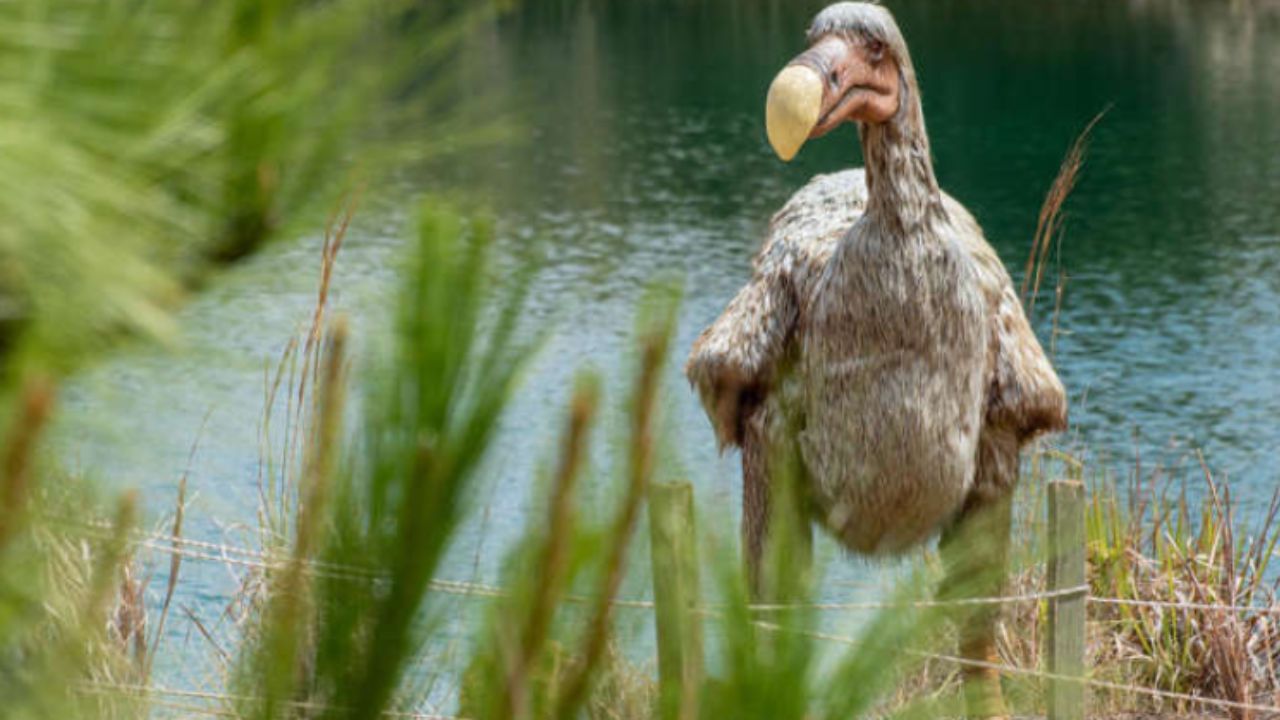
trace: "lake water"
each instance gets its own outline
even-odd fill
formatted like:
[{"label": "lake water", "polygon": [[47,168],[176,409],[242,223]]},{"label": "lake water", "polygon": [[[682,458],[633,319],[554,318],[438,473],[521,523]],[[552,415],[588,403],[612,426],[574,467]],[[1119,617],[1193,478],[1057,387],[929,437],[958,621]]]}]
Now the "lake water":
[{"label": "lake water", "polygon": [[[1268,498],[1280,479],[1280,10],[1276,3],[1086,0],[1053,5],[1006,0],[889,2],[912,48],[941,184],[972,211],[1018,279],[1042,198],[1075,134],[1101,109],[1111,108],[1094,133],[1083,177],[1070,201],[1058,267],[1069,276],[1053,351],[1072,400],[1070,444],[1102,459],[1123,478],[1140,452],[1144,465],[1192,466],[1198,448],[1250,511]],[[353,316],[357,334],[379,327],[390,314],[403,219],[415,196],[426,190],[454,190],[487,200],[501,222],[501,253],[512,255],[534,245],[548,257],[527,317],[555,328],[506,421],[477,501],[481,507],[450,564],[451,575],[494,580],[502,552],[524,523],[537,466],[549,456],[576,370],[597,369],[614,403],[626,397],[635,304],[655,279],[683,280],[685,291],[665,407],[666,473],[692,477],[707,507],[738,507],[737,457],[718,457],[708,424],[678,371],[690,342],[742,285],[768,216],[812,174],[860,164],[856,133],[849,127],[807,146],[793,166],[776,162],[763,137],[763,96],[772,75],[799,50],[816,2],[537,3],[477,33],[466,49],[466,71],[497,109],[522,128],[518,141],[425,171],[406,172],[363,210],[338,264],[334,304]],[[227,273],[182,310],[182,344],[176,349],[127,348],[79,376],[66,393],[61,435],[71,459],[114,487],[139,487],[157,514],[170,506],[193,442],[201,438],[191,469],[193,535],[244,542],[234,528],[255,523],[264,370],[309,315],[317,273],[319,236],[306,234],[282,242]],[[219,568],[191,572],[184,602],[216,617],[230,580]],[[874,570],[836,557],[832,576],[856,580]],[[732,538],[736,519],[727,512],[707,519],[712,530]],[[1038,314],[1043,338],[1050,332],[1046,298]]]}]

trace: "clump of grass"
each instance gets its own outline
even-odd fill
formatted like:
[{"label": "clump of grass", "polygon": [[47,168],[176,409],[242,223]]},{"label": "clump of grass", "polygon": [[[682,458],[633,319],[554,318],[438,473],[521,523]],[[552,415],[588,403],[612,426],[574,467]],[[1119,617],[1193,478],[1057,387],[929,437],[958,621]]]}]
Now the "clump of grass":
[{"label": "clump of grass", "polygon": [[[1276,521],[1280,503],[1278,491],[1261,517],[1245,522],[1239,518],[1228,486],[1202,465],[1201,501],[1189,500],[1187,486],[1176,488],[1154,480],[1146,485],[1138,478],[1128,492],[1133,502],[1122,502],[1114,485],[1094,493],[1088,516],[1091,586],[1096,596],[1169,605],[1118,604],[1093,606],[1095,663],[1100,675],[1143,686],[1244,703],[1274,705],[1280,694],[1275,662],[1280,655],[1280,635],[1275,627],[1277,581],[1269,568],[1280,534]],[[1233,606],[1246,609],[1218,609],[1212,606]],[[1196,708],[1173,707],[1180,711]]]},{"label": "clump of grass", "polygon": [[65,479],[54,488],[42,482],[52,476],[38,451],[53,408],[53,384],[45,378],[32,377],[20,384],[14,409],[0,426],[0,569],[0,692],[6,699],[5,713],[30,717],[95,715],[102,717],[128,717],[137,711],[137,703],[128,698],[106,698],[66,692],[85,684],[130,682],[138,679],[146,617],[137,602],[143,582],[131,562],[126,540],[136,515],[136,496],[127,493],[118,503],[112,521],[97,533],[69,532],[51,522],[51,517],[84,519],[93,502],[83,488]]},{"label": "clump of grass", "polygon": [[[1116,684],[1270,707],[1280,701],[1280,678],[1275,667],[1280,655],[1280,632],[1276,625],[1280,580],[1269,564],[1280,541],[1280,491],[1258,517],[1239,518],[1228,486],[1202,465],[1199,488],[1163,481],[1158,467],[1145,477],[1135,468],[1133,484],[1124,487],[1104,477],[1092,481],[1087,512],[1087,561],[1091,600],[1088,613],[1087,670],[1089,677]],[[1043,481],[1078,466],[1087,477],[1099,474],[1067,455],[1042,449],[1031,458],[1032,474],[1023,481],[1014,535],[1021,540],[1007,588],[1008,595],[1031,594],[1045,589],[1043,559],[1045,531]],[[1023,602],[1006,605],[997,637],[1001,664],[1031,670],[1044,667],[1041,640],[1047,627],[1047,603]],[[1161,700],[1145,694],[1102,688],[1090,689],[1090,714],[1099,716],[1218,715],[1225,711],[1191,701]],[[888,708],[903,707],[913,699],[949,697],[960,691],[960,674],[954,664],[928,659],[894,689]],[[1002,679],[1008,704],[1020,716],[1044,712],[1046,686],[1040,677],[1007,674]],[[945,646],[950,628],[942,627],[936,642]],[[1246,718],[1246,712],[1228,711],[1233,718]]]},{"label": "clump of grass", "polygon": [[[639,364],[630,410],[626,470],[617,509],[605,528],[581,528],[576,520],[575,495],[585,459],[587,437],[597,415],[599,382],[589,375],[580,380],[571,401],[546,518],[532,522],[526,543],[522,543],[508,563],[512,595],[500,601],[485,630],[464,679],[462,712],[475,718],[573,718],[584,712],[591,717],[610,717],[607,697],[628,703],[650,703],[653,699],[651,683],[637,682],[632,674],[619,671],[626,666],[612,639],[614,603],[628,566],[629,551],[653,471],[660,380],[674,326],[674,303],[666,303],[645,322],[639,342]],[[567,607],[567,590],[574,585],[588,588],[579,607]],[[624,713],[621,705],[612,710]]]},{"label": "clump of grass", "polygon": [[[443,206],[429,205],[422,210],[415,256],[406,269],[395,338],[388,354],[367,371],[365,413],[358,457],[342,454],[345,434],[339,431],[341,415],[330,400],[341,382],[339,345],[330,340],[321,365],[317,410],[303,444],[305,461],[293,505],[296,519],[287,529],[291,545],[290,562],[275,576],[266,578],[236,676],[237,694],[254,700],[240,711],[267,718],[300,704],[361,709],[361,714],[376,714],[393,705],[425,636],[424,615],[431,579],[466,507],[472,480],[529,349],[512,338],[527,281],[517,280],[497,302],[493,320],[482,332],[480,316],[490,299],[485,279],[492,229],[484,219],[468,221]],[[315,561],[367,570],[357,577],[313,576],[302,569]]]}]

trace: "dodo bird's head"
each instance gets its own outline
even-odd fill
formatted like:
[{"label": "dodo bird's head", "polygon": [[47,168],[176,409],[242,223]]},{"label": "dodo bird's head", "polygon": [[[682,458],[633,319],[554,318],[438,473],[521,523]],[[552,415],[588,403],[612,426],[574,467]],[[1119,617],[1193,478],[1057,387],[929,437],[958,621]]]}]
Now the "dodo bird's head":
[{"label": "dodo bird's head", "polygon": [[914,82],[914,73],[904,39],[890,11],[877,5],[861,2],[840,2],[827,7],[816,16],[807,34],[808,48],[794,59],[777,75],[769,89],[766,106],[766,128],[771,145],[782,160],[790,161],[806,140],[822,136],[843,122],[878,124],[893,120],[908,101]]}]

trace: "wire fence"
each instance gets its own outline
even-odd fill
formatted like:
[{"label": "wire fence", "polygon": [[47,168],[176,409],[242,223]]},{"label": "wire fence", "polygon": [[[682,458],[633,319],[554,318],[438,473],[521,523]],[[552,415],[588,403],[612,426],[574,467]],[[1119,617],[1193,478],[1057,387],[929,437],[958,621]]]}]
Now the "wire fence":
[{"label": "wire fence", "polygon": [[[144,698],[150,703],[201,714],[231,717],[244,717],[241,713],[230,708],[236,704],[252,703],[260,700],[256,697],[217,692],[171,688],[152,684],[144,685],[95,681],[86,681],[77,684],[76,691],[89,694],[123,695]],[[467,720],[458,716],[402,710],[386,710],[381,713],[381,717],[421,720]],[[317,712],[330,712],[344,709],[322,703],[303,701],[290,701],[286,704],[293,709]],[[176,698],[195,701],[218,702],[221,706],[198,705],[187,703],[176,703],[162,698]],[[160,696],[158,703],[156,696]]]},{"label": "wire fence", "polygon": [[[1280,606],[1219,604],[1174,600],[1151,600],[1105,597],[1088,594],[1088,584],[1061,589],[972,598],[895,602],[773,603],[755,603],[747,606],[752,612],[780,612],[802,610],[829,611],[876,610],[900,607],[930,607],[1009,604],[1053,599],[1085,593],[1090,604],[1170,609],[1270,614],[1280,615]],[[187,559],[215,562],[257,570],[281,570],[296,561],[286,556],[257,549],[138,530],[132,533],[130,541],[134,546]],[[382,575],[374,569],[302,558],[301,564],[308,573],[317,577],[361,582],[380,579]],[[430,588],[441,593],[488,598],[506,597],[510,593],[502,586],[462,580],[432,579]],[[656,606],[650,599],[612,599],[614,607],[636,609],[652,609]],[[571,594],[564,599],[572,603],[585,603],[592,599]],[[705,610],[724,609],[723,605],[710,605]],[[93,529],[104,529],[100,526],[87,526]]]},{"label": "wire fence", "polygon": [[[906,607],[921,608],[975,605],[1004,605],[1082,596],[1090,605],[1167,610],[1280,615],[1280,605],[1239,605],[1170,600],[1150,600],[1092,596],[1088,584],[1065,588],[995,596],[944,600],[790,603],[758,603],[746,605],[750,613],[767,614],[794,611],[872,611]],[[279,570],[298,562],[312,576],[359,582],[380,582],[384,576],[372,568],[332,563],[313,559],[298,559],[264,550],[149,531],[133,530],[127,541],[136,548],[198,561],[216,563],[263,572]],[[1048,681],[1077,683],[1092,688],[1234,712],[1254,713],[1264,717],[1280,717],[1280,706],[1229,700],[1102,680],[1086,676],[1080,677],[917,650],[905,650],[913,655],[959,666],[989,669],[1000,673],[1034,677]],[[211,691],[181,689],[154,685],[134,685],[87,681],[75,687],[81,693],[138,696],[154,707],[207,716],[241,717],[233,708],[238,703],[252,702],[253,698]],[[429,587],[439,593],[492,600],[511,596],[502,586],[462,580],[433,579]],[[754,620],[752,625],[772,633],[799,633],[815,639],[856,647],[859,641],[854,637]],[[405,710],[384,712],[384,717],[417,718],[424,720],[467,720],[456,716]],[[615,598],[610,603],[617,608],[654,611],[655,601],[642,598]],[[729,606],[722,604],[701,604],[691,610],[703,616],[716,617]],[[321,711],[334,708],[303,702],[297,709]],[[75,524],[85,530],[110,532],[110,526]],[[567,603],[586,603],[592,599],[584,596],[567,596]]]},{"label": "wire fence", "polygon": [[[253,549],[137,531],[131,541],[136,547],[189,559],[216,562],[257,570],[271,571],[283,569],[295,560]],[[793,604],[756,603],[747,605],[747,609],[753,612],[782,612],[802,610],[826,611],[876,610],[907,607],[922,608],[950,606],[993,605],[1052,599],[1087,592],[1086,585],[1064,589],[1008,595],[947,600],[926,600],[903,602],[876,602],[803,603]],[[370,569],[305,559],[300,563],[313,576],[334,579],[367,582],[381,579],[380,574]],[[441,593],[487,598],[507,597],[510,592],[499,586],[468,581],[435,578],[430,581],[430,588]],[[655,608],[653,600],[616,598],[610,601],[614,607],[651,610]],[[568,595],[563,600],[572,603],[588,603],[592,599],[584,596]],[[710,612],[725,609],[726,605],[707,605],[698,609]]]}]

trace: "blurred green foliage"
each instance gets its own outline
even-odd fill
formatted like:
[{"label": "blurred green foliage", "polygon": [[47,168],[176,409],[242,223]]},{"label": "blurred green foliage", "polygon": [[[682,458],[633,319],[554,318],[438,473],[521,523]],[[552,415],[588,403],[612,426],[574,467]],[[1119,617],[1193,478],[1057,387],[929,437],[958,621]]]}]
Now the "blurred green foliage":
[{"label": "blurred green foliage", "polygon": [[450,148],[485,129],[480,121],[460,127],[457,89],[448,59],[469,26],[492,11],[489,3],[439,5],[400,0],[237,0],[213,3],[184,0],[15,0],[0,4],[0,218],[0,351],[33,356],[42,367],[64,368],[121,331],[165,338],[173,330],[167,312],[184,289],[218,263],[244,257],[285,227],[312,221],[342,193],[355,191],[394,159],[402,162]]},{"label": "blurred green foliage", "polygon": [[[343,380],[335,370],[321,373],[315,431],[309,437],[308,470],[303,473],[289,569],[272,578],[269,595],[236,679],[242,695],[258,698],[243,710],[255,717],[278,717],[281,709],[303,701],[360,710],[360,716],[374,716],[388,707],[425,639],[422,612],[429,584],[462,517],[476,472],[530,348],[512,338],[527,283],[518,279],[507,287],[484,331],[480,319],[487,302],[486,260],[493,233],[487,221],[466,221],[450,210],[429,205],[421,213],[416,251],[405,270],[394,343],[369,376],[360,455],[346,463],[320,457],[342,442],[331,425],[341,419],[337,401]],[[339,566],[368,568],[369,574],[360,578],[314,578],[303,573],[304,564],[317,559]],[[343,362],[340,336],[331,335],[323,367],[338,368]]]}]

